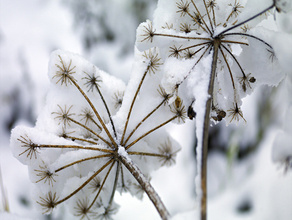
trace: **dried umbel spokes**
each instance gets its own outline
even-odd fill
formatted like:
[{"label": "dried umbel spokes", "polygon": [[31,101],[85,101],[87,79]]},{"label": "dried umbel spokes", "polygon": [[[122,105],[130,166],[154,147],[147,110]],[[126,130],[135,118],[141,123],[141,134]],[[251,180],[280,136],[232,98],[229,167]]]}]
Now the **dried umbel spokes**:
[{"label": "dried umbel spokes", "polygon": [[[245,11],[245,3],[240,0],[230,0],[226,1],[214,0],[202,0],[198,1],[190,0],[179,0],[171,2],[164,0],[159,0],[155,23],[149,21],[142,23],[138,29],[138,34],[137,45],[142,51],[146,48],[157,47],[169,54],[164,60],[173,59],[177,59],[181,61],[181,65],[184,66],[187,58],[193,60],[193,64],[187,73],[183,73],[166,74],[165,82],[171,82],[175,91],[192,77],[193,72],[197,69],[202,60],[214,51],[218,51],[215,81],[218,85],[214,90],[212,96],[212,106],[215,106],[225,112],[229,112],[237,106],[238,112],[234,115],[229,113],[226,118],[230,122],[234,121],[245,120],[240,109],[241,101],[243,97],[254,89],[257,83],[262,84],[264,83],[271,84],[269,80],[269,74],[265,74],[265,77],[260,76],[262,72],[277,68],[275,54],[271,45],[265,40],[254,34],[252,27],[256,19],[263,19],[261,15],[276,8],[279,2],[275,1],[263,9],[259,9],[259,13],[251,14],[245,18],[239,16]],[[252,71],[259,65],[251,64],[253,58],[255,62],[259,58],[263,60],[271,61],[264,70],[258,71]],[[223,117],[219,115],[219,118],[215,116],[216,112],[215,110],[210,117],[217,121],[221,121]],[[249,60],[244,59],[244,54],[248,54]],[[177,76],[176,82],[173,75]],[[190,99],[196,98],[196,94]],[[169,10],[164,8],[169,6]],[[182,80],[180,74],[184,76]],[[224,100],[228,100],[227,104]]]},{"label": "dried umbel spokes", "polygon": [[[115,191],[136,193],[138,186],[151,197],[164,220],[168,214],[159,197],[155,194],[149,194],[151,185],[143,182],[148,180],[143,175],[140,169],[147,175],[150,170],[174,164],[179,147],[161,128],[173,121],[184,122],[186,118],[186,110],[180,98],[176,98],[175,104],[170,105],[168,102],[172,95],[166,93],[158,81],[154,81],[151,77],[161,77],[160,67],[162,64],[158,49],[153,49],[138,55],[141,65],[145,68],[143,72],[139,66],[137,81],[130,82],[130,90],[124,93],[124,84],[116,79],[107,75],[78,56],[60,51],[53,52],[49,74],[55,90],[49,92],[45,114],[40,117],[36,128],[17,127],[13,132],[12,144],[15,151],[20,152],[16,155],[20,160],[29,165],[34,181],[41,189],[43,194],[37,199],[37,203],[42,207],[43,212],[50,212],[58,205],[64,202],[74,200],[71,210],[75,216],[85,219],[95,218],[102,219],[110,219],[117,210],[114,200]],[[53,94],[58,94],[57,104]],[[151,101],[154,96],[156,101]],[[124,96],[128,97],[125,102]]]}]

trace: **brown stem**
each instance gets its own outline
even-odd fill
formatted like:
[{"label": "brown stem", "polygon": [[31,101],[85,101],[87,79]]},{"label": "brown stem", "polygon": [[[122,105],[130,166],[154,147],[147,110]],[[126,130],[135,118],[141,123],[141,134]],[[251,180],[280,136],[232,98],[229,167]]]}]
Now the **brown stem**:
[{"label": "brown stem", "polygon": [[127,150],[131,147],[136,143],[146,136],[153,132],[161,127],[162,127],[172,121],[178,117],[176,114],[175,116],[166,121],[152,129],[145,133],[141,136],[135,140],[125,147],[126,151]]},{"label": "brown stem", "polygon": [[208,142],[208,136],[210,120],[210,116],[211,106],[213,94],[214,82],[218,57],[218,52],[220,44],[220,39],[214,39],[213,49],[213,53],[212,66],[209,84],[208,92],[209,98],[206,103],[206,107],[204,121],[202,147],[203,147],[202,152],[202,160],[200,170],[201,168],[201,177],[200,175],[201,183],[202,195],[200,203],[201,211],[201,220],[206,220],[207,218],[207,164]]},{"label": "brown stem", "polygon": [[150,183],[138,167],[129,159],[122,155],[119,155],[119,159],[134,177],[146,193],[158,212],[162,220],[168,220],[170,216],[170,215],[161,199]]},{"label": "brown stem", "polygon": [[131,114],[131,113],[133,109],[134,104],[140,90],[146,76],[151,66],[150,65],[149,63],[142,77],[142,79],[141,79],[135,94],[132,101],[128,114],[122,136],[121,141],[120,143],[123,144],[127,128]]},{"label": "brown stem", "polygon": [[115,141],[110,133],[103,120],[99,114],[91,101],[81,88],[74,80],[72,77],[69,77],[70,81],[70,83],[71,81],[83,96],[90,106],[96,116],[101,124],[107,135],[116,149],[118,148],[118,147]]}]

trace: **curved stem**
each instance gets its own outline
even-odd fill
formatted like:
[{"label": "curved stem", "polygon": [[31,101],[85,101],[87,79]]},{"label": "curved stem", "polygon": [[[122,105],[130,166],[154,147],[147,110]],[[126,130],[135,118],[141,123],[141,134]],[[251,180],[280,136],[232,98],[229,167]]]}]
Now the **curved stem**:
[{"label": "curved stem", "polygon": [[66,165],[55,170],[55,174],[56,173],[60,171],[76,164],[84,162],[90,160],[98,159],[99,158],[110,157],[113,155],[111,154],[103,154],[105,155],[100,155],[86,158],[78,160]]},{"label": "curved stem", "polygon": [[93,104],[85,93],[81,88],[74,80],[72,77],[69,77],[70,81],[70,83],[71,81],[83,96],[90,106],[93,111],[97,117],[102,126],[106,133],[109,138],[116,149],[118,148],[118,147],[115,141],[109,131],[101,117],[97,111]]},{"label": "curved stem", "polygon": [[126,144],[130,138],[141,125],[145,120],[146,120],[156,111],[165,103],[167,99],[165,99],[167,98],[163,99],[159,105],[154,108],[151,112],[142,119],[132,131],[127,138],[124,143],[125,146]]},{"label": "curved stem", "polygon": [[135,101],[140,90],[146,76],[151,66],[149,63],[142,77],[142,79],[141,79],[135,94],[132,101],[128,114],[125,125],[123,132],[123,134],[121,140],[121,144],[122,146],[124,141],[125,135],[129,121],[133,108]]},{"label": "curved stem", "polygon": [[256,36],[244,33],[228,33],[223,36],[226,37],[224,36],[235,35],[240,35],[253,38],[257,40],[258,40],[266,45],[272,49],[272,46],[260,38],[256,37]]},{"label": "curved stem", "polygon": [[105,108],[106,108],[106,110],[110,120],[110,122],[112,126],[115,137],[117,137],[115,128],[114,124],[112,120],[111,114],[107,105],[106,101],[105,101],[103,96],[98,86],[98,85],[95,84],[95,86],[101,98]]},{"label": "curved stem", "polygon": [[70,194],[57,202],[56,203],[55,205],[57,205],[67,200],[77,193],[78,192],[85,186],[93,179],[103,170],[111,163],[112,163],[114,159],[111,159],[98,170],[91,176],[81,185]]},{"label": "curved stem", "polygon": [[142,135],[131,143],[124,148],[127,150],[131,147],[136,143],[146,136],[153,132],[161,127],[162,127],[172,121],[178,117],[176,114],[175,116],[166,121],[152,129]]},{"label": "curved stem", "polygon": [[274,4],[272,4],[272,5],[262,11],[251,17],[235,25],[224,30],[216,36],[220,36],[225,33],[238,27],[250,21],[266,12],[274,7]]},{"label": "curved stem", "polygon": [[141,171],[131,160],[131,159],[122,155],[119,155],[119,159],[134,177],[146,193],[158,212],[162,220],[168,220],[170,216],[170,215],[161,199],[150,183]]},{"label": "curved stem", "polygon": [[231,56],[235,61],[240,69],[243,75],[243,77],[247,78],[246,77],[246,73],[245,75],[244,71],[239,62],[236,58],[231,52],[225,45],[221,44],[221,45]]}]

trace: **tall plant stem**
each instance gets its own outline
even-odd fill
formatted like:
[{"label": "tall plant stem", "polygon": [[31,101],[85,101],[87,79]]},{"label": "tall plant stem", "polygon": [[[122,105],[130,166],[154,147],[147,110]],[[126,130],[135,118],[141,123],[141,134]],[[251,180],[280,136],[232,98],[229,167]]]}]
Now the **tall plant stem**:
[{"label": "tall plant stem", "polygon": [[119,159],[130,172],[134,177],[146,193],[158,212],[162,220],[168,220],[170,216],[165,206],[159,196],[150,183],[137,166],[130,159],[125,156],[121,155],[119,155]]},{"label": "tall plant stem", "polygon": [[206,107],[204,121],[203,129],[202,148],[203,146],[202,152],[201,159],[202,157],[201,165],[200,170],[201,168],[201,174],[200,178],[201,182],[202,195],[200,203],[201,211],[201,215],[200,219],[202,220],[206,220],[207,218],[207,164],[208,142],[208,138],[210,119],[210,114],[213,95],[214,81],[216,72],[216,68],[217,64],[219,47],[221,42],[220,39],[214,39],[213,48],[213,52],[212,65],[210,79],[209,83],[208,92],[209,97],[206,103]]}]

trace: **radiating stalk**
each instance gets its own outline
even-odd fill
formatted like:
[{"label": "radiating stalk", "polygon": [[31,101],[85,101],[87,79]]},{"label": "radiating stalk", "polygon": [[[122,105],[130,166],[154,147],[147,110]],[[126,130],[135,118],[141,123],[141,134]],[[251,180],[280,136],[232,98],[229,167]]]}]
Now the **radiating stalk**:
[{"label": "radiating stalk", "polygon": [[210,116],[211,106],[213,94],[214,82],[218,57],[218,53],[220,44],[220,39],[214,39],[213,50],[212,66],[209,84],[208,91],[209,98],[206,103],[206,105],[204,121],[202,145],[203,149],[202,150],[202,154],[201,159],[202,157],[201,165],[200,170],[201,168],[201,174],[200,178],[201,182],[202,195],[200,203],[201,213],[200,219],[202,220],[206,220],[207,218],[207,164],[208,142],[208,137],[210,120]]},{"label": "radiating stalk", "polygon": [[159,196],[150,183],[137,166],[128,158],[122,155],[119,155],[119,159],[130,172],[134,177],[146,193],[158,212],[162,220],[167,220],[171,217],[167,210],[165,206]]}]

